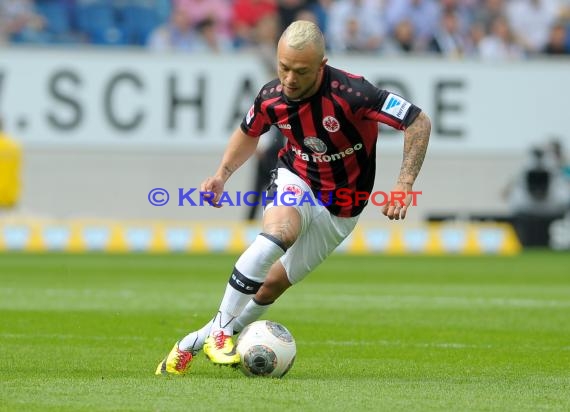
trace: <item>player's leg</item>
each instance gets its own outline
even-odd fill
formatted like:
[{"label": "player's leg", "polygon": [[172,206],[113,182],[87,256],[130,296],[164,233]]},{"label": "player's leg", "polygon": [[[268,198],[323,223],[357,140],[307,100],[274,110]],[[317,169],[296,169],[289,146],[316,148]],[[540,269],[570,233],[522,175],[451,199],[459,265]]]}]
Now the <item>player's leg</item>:
[{"label": "player's leg", "polygon": [[[199,330],[191,332],[177,343],[166,358],[162,360],[157,369],[157,374],[164,374],[168,373],[177,374],[184,374],[190,366],[192,358],[197,352],[203,348],[206,339],[209,337],[212,326],[215,319],[212,319]],[[278,261],[273,266],[279,265],[284,273],[284,270]],[[288,282],[285,273],[281,278]],[[275,219],[271,218],[270,222],[275,224]],[[257,317],[261,316],[264,311],[260,311]],[[270,277],[275,279],[275,274]],[[263,308],[263,304],[258,307]],[[242,327],[238,327],[239,332]]]},{"label": "player's leg", "polygon": [[242,311],[247,303],[258,290],[264,280],[272,264],[284,254],[289,245],[294,243],[301,230],[301,220],[298,212],[292,207],[278,206],[273,208],[264,215],[263,232],[259,234],[253,243],[239,258],[230,277],[228,284],[218,312],[214,319],[198,330],[190,333],[180,341],[176,343],[166,358],[161,361],[157,367],[156,374],[175,374],[180,375],[186,373],[195,354],[203,347],[208,359],[217,364],[234,364],[239,362],[239,356],[235,353],[233,341],[231,337],[234,333],[233,324],[236,318]]},{"label": "player's leg", "polygon": [[194,356],[201,350],[207,337],[208,337],[213,322],[213,318],[201,328],[190,333],[176,343],[169,353],[159,364],[156,370],[156,375],[168,375],[166,374],[182,375],[186,373],[189,369]]},{"label": "player's leg", "polygon": [[[260,318],[272,304],[276,298],[282,294],[290,285],[284,268],[280,261],[276,261],[272,266],[264,282],[265,288],[259,295],[260,302],[255,297],[250,300],[245,307],[240,316],[236,318],[234,326],[234,333],[241,332],[246,325]],[[178,375],[184,375],[189,369],[194,356],[201,350],[206,340],[209,337],[214,318],[198,330],[191,332],[178,342],[174,346],[169,353],[158,365],[156,372],[157,375],[165,375],[169,374]]]},{"label": "player's leg", "polygon": [[213,319],[212,319],[200,329],[196,331],[190,333],[180,340],[178,345],[181,350],[190,351],[195,354],[201,350],[206,339],[209,336],[212,324],[213,324]]},{"label": "player's leg", "polygon": [[235,320],[251,298],[260,288],[269,270],[275,261],[279,259],[296,240],[301,231],[301,217],[295,208],[287,206],[276,206],[264,213],[263,230],[241,256],[236,263],[229,280],[217,314],[214,319],[210,333],[204,344],[204,351],[206,355],[214,364],[233,364],[239,362],[239,358],[235,352],[232,338]]},{"label": "player's leg", "polygon": [[309,205],[300,206],[294,201],[299,199],[304,192],[310,192],[310,188],[300,177],[285,169],[278,169],[275,181],[271,183],[274,190],[269,194],[274,196],[274,200],[266,206],[263,217],[262,232],[239,259],[231,276],[208,338],[204,345],[204,352],[213,363],[229,364],[238,362],[232,337],[234,330],[235,319],[240,315],[252,297],[256,294],[263,283],[271,267],[296,241],[303,232],[314,211]]},{"label": "player's leg", "polygon": [[260,289],[256,294],[246,305],[243,311],[236,319],[234,326],[234,333],[238,333],[242,331],[245,326],[254,321],[260,319],[263,315],[280,295],[291,285],[289,281],[285,270],[281,262],[277,261],[273,265],[268,273],[264,282]]},{"label": "player's leg", "polygon": [[328,210],[316,217],[306,232],[281,260],[287,274],[287,278],[291,285],[295,285],[302,280],[327,258],[352,232],[358,221],[358,217],[338,217],[330,214]]},{"label": "player's leg", "polygon": [[[168,364],[167,360],[171,358],[176,361],[187,352],[193,355],[203,346],[205,353],[214,363],[227,364],[237,363],[239,359],[235,353],[233,341],[231,337],[236,316],[242,312],[245,305],[258,290],[264,280],[271,265],[283,255],[288,247],[293,244],[306,225],[310,213],[314,212],[307,205],[302,212],[298,207],[281,205],[277,201],[265,209],[263,224],[263,231],[237,261],[229,281],[218,312],[215,318],[201,329],[191,333],[174,346],[170,354],[159,366],[157,373],[163,370],[162,363]],[[291,185],[299,187],[306,191],[310,190],[306,184],[297,176],[281,168],[278,177],[275,182],[277,187],[276,199],[280,199],[280,195]]]},{"label": "player's leg", "polygon": [[342,218],[330,215],[326,210],[318,214],[307,229],[281,259],[272,266],[263,284],[254,297],[246,306],[235,322],[235,330],[239,332],[250,323],[260,318],[271,306],[290,286],[299,282],[303,279],[332,253],[353,230],[359,218]]}]

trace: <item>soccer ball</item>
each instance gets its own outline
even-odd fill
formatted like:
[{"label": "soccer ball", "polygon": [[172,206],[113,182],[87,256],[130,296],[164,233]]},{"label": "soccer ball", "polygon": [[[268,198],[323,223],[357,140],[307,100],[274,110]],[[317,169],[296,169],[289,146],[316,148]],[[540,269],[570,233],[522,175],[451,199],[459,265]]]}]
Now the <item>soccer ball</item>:
[{"label": "soccer ball", "polygon": [[288,330],[282,325],[278,323],[266,320],[260,320],[252,323],[246,326],[239,336],[236,345],[236,349],[240,357],[240,368],[246,376],[260,376],[278,378],[283,377],[291,368],[294,362],[296,354],[296,346],[294,338]]}]

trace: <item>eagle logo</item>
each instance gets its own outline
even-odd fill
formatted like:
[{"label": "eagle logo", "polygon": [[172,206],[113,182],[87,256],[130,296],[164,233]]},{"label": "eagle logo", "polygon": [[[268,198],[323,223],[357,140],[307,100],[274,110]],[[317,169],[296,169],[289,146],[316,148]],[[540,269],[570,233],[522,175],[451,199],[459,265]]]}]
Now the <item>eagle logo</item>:
[{"label": "eagle logo", "polygon": [[293,184],[289,184],[285,186],[283,190],[284,193],[292,193],[295,197],[299,197],[303,194],[303,190],[297,185]]},{"label": "eagle logo", "polygon": [[327,116],[323,118],[322,122],[323,126],[327,131],[332,133],[337,132],[340,128],[340,124],[338,120],[335,117],[331,116]]}]

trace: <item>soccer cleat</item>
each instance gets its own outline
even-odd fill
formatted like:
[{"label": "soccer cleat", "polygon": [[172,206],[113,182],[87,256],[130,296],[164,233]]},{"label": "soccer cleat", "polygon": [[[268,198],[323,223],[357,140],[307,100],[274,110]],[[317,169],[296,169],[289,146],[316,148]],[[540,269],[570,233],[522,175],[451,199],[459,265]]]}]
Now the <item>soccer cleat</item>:
[{"label": "soccer cleat", "polygon": [[240,361],[239,355],[236,351],[236,348],[232,336],[226,335],[220,330],[213,335],[207,338],[203,347],[205,355],[212,363],[220,365],[237,365]]},{"label": "soccer cleat", "polygon": [[174,346],[170,352],[165,359],[159,363],[155,373],[157,375],[166,375],[170,374],[175,375],[183,375],[187,372],[190,367],[193,356],[192,352],[179,349],[178,344],[180,342],[176,342]]}]

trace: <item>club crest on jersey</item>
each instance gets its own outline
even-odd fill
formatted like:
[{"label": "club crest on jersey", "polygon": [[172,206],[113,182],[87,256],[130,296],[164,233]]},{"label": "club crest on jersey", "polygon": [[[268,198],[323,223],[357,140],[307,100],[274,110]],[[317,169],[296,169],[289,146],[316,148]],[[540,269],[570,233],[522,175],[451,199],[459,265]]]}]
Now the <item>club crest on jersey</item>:
[{"label": "club crest on jersey", "polygon": [[291,193],[296,197],[300,197],[303,193],[303,191],[300,186],[293,184],[288,184],[283,188],[283,192],[286,193]]},{"label": "club crest on jersey", "polygon": [[249,124],[254,115],[254,110],[255,112],[254,105],[252,105],[248,112],[246,116],[246,123]]},{"label": "club crest on jersey", "polygon": [[322,122],[323,126],[327,131],[332,133],[336,132],[340,129],[340,125],[338,120],[335,117],[331,116],[327,116],[323,118]]},{"label": "club crest on jersey", "polygon": [[303,142],[304,145],[309,148],[315,153],[320,155],[326,153],[328,148],[327,147],[325,143],[320,139],[316,137],[306,137]]}]

